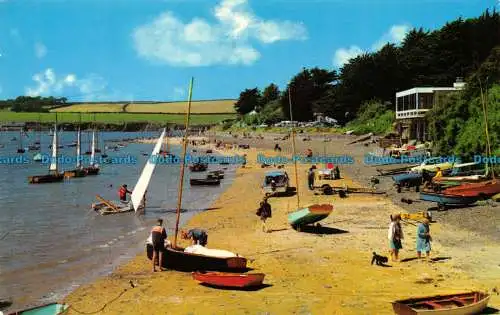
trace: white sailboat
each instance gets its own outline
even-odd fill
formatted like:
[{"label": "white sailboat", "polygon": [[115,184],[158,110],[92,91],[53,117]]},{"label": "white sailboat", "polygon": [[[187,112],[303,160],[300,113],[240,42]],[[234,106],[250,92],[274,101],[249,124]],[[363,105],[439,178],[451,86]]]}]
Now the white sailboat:
[{"label": "white sailboat", "polygon": [[94,128],[92,135],[91,155],[90,159],[90,163],[89,167],[85,168],[86,172],[87,170],[87,175],[98,175],[98,174],[100,170],[99,165],[95,162],[96,144],[96,135],[95,130]]},{"label": "white sailboat", "polygon": [[88,171],[84,169],[81,162],[82,162],[81,153],[81,134],[80,125],[78,128],[77,135],[76,156],[76,168],[73,170],[69,171],[65,171],[64,174],[65,177],[83,177],[87,176]]},{"label": "white sailboat", "polygon": [[35,176],[29,176],[29,183],[42,183],[59,182],[64,179],[64,173],[59,173],[58,169],[57,160],[58,152],[57,125],[56,123],[53,134],[52,151],[51,163],[49,169],[49,174],[45,175]]},{"label": "white sailboat", "polygon": [[156,165],[155,157],[158,156],[166,131],[164,128],[152,152],[151,157],[147,161],[137,182],[132,192],[130,202],[126,203],[120,202],[112,202],[104,199],[98,195],[96,197],[101,203],[91,205],[93,209],[104,215],[135,211],[135,212],[144,210],[144,202],[143,202],[146,191],[152,176]]}]

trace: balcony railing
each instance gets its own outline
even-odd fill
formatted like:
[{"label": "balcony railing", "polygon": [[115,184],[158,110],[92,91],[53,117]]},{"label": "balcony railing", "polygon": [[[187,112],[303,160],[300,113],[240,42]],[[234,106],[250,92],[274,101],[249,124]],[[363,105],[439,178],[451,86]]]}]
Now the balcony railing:
[{"label": "balcony railing", "polygon": [[427,111],[429,111],[429,109],[416,109],[414,110],[396,111],[396,119],[415,118],[420,118],[424,117]]}]

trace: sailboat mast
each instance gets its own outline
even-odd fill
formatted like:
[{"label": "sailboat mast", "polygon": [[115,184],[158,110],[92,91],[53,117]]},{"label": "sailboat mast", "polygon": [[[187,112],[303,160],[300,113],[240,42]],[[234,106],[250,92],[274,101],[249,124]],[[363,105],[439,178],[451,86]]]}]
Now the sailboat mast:
[{"label": "sailboat mast", "polygon": [[[486,103],[485,105],[487,94],[487,90],[486,93],[486,97],[483,91],[481,83],[481,81],[478,77],[480,88],[481,96],[481,100],[482,104],[484,121],[485,127],[485,132],[487,144],[487,154],[490,158],[491,156],[491,147],[490,143],[488,127],[488,123],[486,109]],[[492,169],[492,178],[495,179],[495,175],[493,171],[493,165],[491,165]]]},{"label": "sailboat mast", "polygon": [[77,133],[77,149],[76,153],[77,157],[77,162],[76,166],[78,170],[79,169],[81,168],[81,157],[80,159],[81,151],[81,121],[82,121],[81,117],[81,113],[79,113],[79,123]]},{"label": "sailboat mast", "polygon": [[191,105],[192,95],[192,90],[193,86],[194,78],[191,78],[189,87],[188,100],[188,106],[185,121],[185,133],[183,141],[183,151],[180,170],[180,175],[179,188],[176,217],[175,234],[174,238],[173,247],[176,248],[176,244],[177,240],[179,223],[180,218],[180,214],[182,203],[182,198],[183,186],[185,167],[185,162],[188,140],[189,126]]},{"label": "sailboat mast", "polygon": [[288,95],[289,101],[290,119],[292,122],[292,127],[291,131],[292,141],[293,157],[292,157],[294,161],[294,168],[296,187],[297,204],[297,208],[300,208],[299,186],[298,176],[297,165],[296,153],[295,138],[295,131],[293,118],[292,111],[291,89],[291,84],[289,87],[289,91]]}]

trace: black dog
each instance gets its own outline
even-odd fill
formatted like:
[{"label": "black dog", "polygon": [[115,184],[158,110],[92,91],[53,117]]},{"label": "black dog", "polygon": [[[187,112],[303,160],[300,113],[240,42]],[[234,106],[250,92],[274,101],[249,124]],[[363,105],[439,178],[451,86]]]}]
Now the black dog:
[{"label": "black dog", "polygon": [[388,258],[384,256],[379,255],[375,252],[373,252],[373,257],[371,262],[372,266],[375,261],[376,265],[382,266],[388,262]]}]

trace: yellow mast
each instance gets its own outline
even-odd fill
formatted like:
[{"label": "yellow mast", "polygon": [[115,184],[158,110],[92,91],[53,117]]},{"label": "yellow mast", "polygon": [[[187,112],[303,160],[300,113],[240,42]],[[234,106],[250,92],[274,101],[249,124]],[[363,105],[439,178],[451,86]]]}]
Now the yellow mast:
[{"label": "yellow mast", "polygon": [[297,167],[296,151],[295,142],[295,133],[293,117],[292,112],[291,90],[291,85],[290,83],[288,96],[289,100],[290,119],[292,122],[292,126],[291,130],[292,142],[293,155],[292,157],[294,161],[294,168],[296,188],[297,204],[297,208],[300,208],[299,186]]},{"label": "yellow mast", "polygon": [[180,170],[180,177],[178,193],[177,209],[176,218],[175,235],[174,237],[173,248],[176,248],[177,237],[178,235],[178,231],[182,201],[183,183],[184,179],[185,163],[186,154],[188,141],[189,125],[191,105],[192,95],[192,90],[193,86],[194,78],[191,79],[189,87],[188,100],[188,106],[185,121],[185,133],[183,143],[183,151]]},{"label": "yellow mast", "polygon": [[[488,124],[486,108],[485,102],[486,104],[487,90],[486,92],[486,96],[483,92],[481,81],[478,76],[480,88],[481,95],[481,99],[483,111],[484,122],[485,126],[485,130],[487,145],[487,154],[489,158],[490,158],[492,154],[491,151],[491,146],[489,137]],[[493,164],[492,166],[492,178],[495,179],[495,175],[493,171]]]}]

